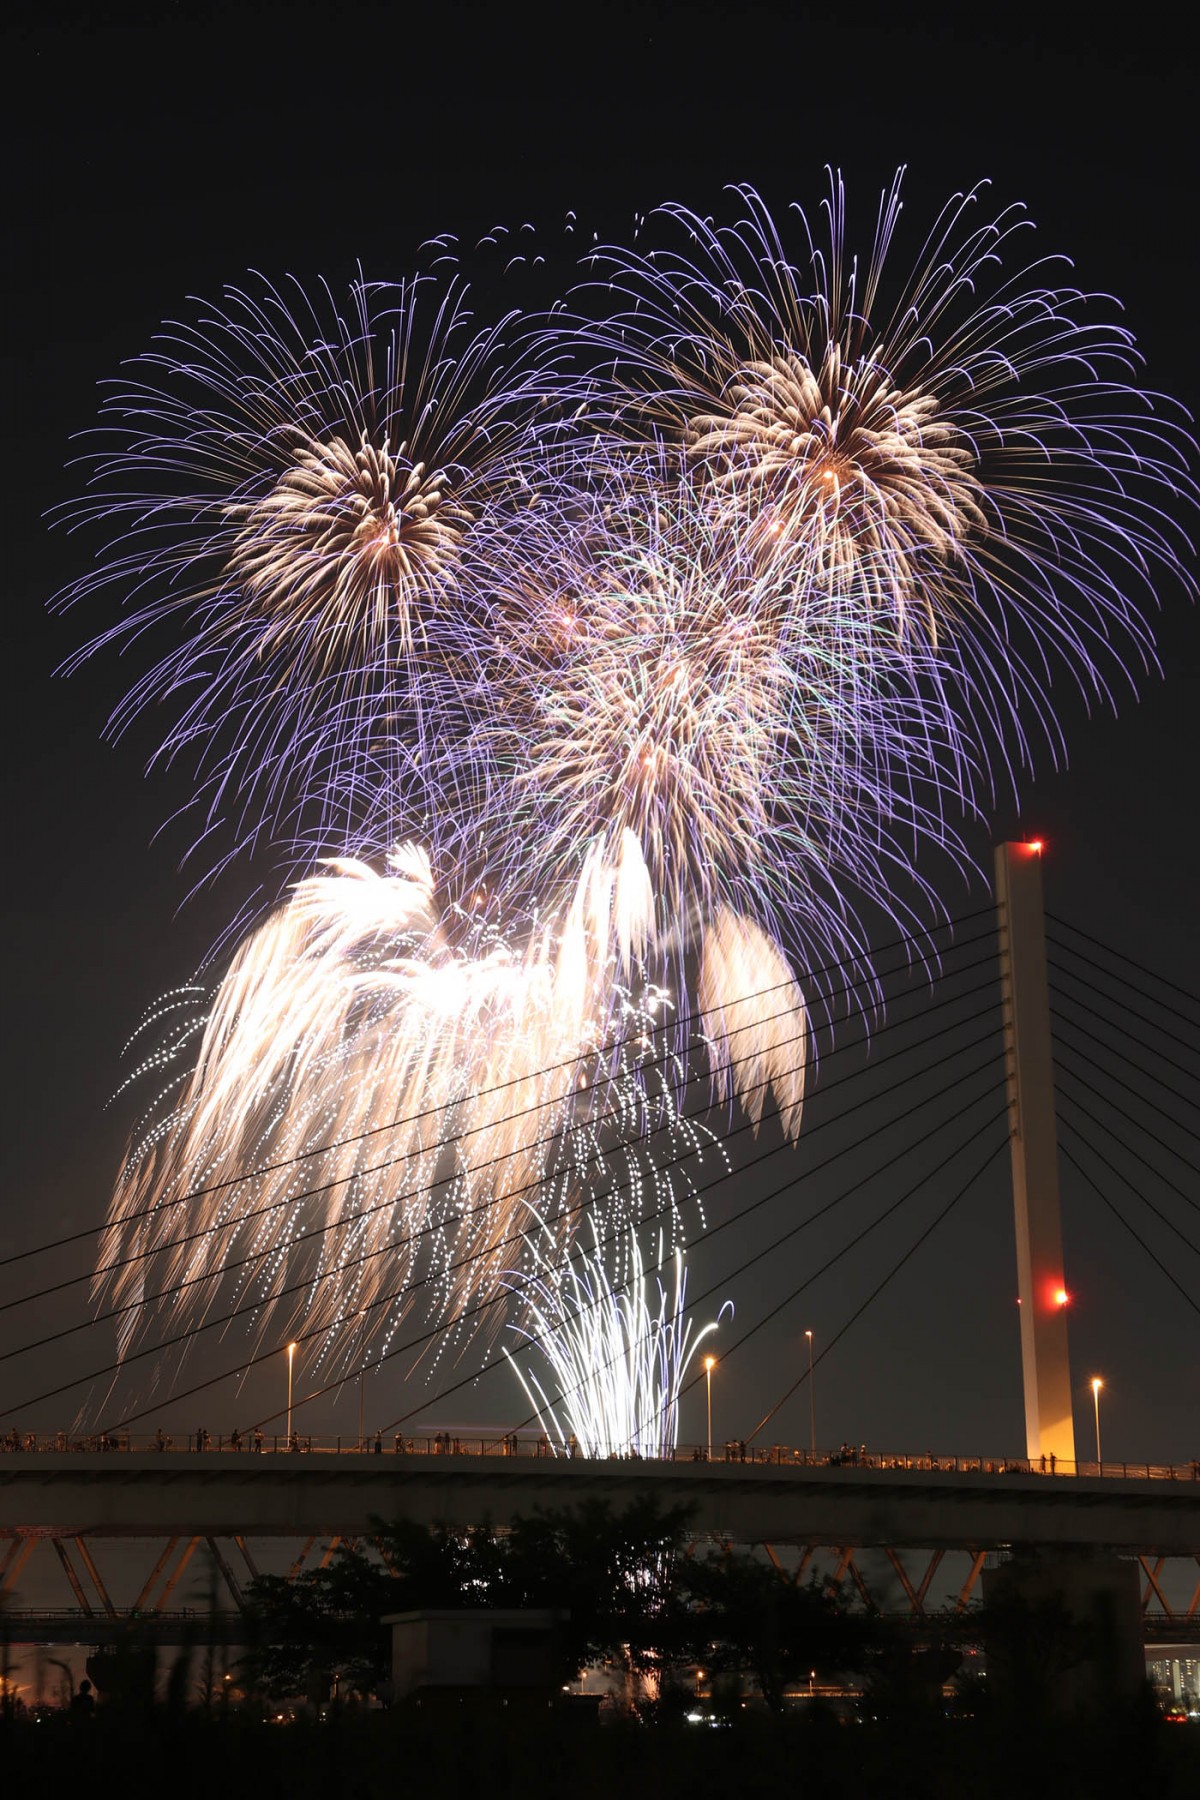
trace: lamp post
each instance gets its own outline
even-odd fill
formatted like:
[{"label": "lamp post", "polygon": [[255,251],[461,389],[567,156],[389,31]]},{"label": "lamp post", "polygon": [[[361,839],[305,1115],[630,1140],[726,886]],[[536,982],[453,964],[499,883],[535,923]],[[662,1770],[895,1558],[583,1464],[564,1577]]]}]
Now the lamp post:
[{"label": "lamp post", "polygon": [[815,1393],[813,1363],[813,1331],[809,1329],[805,1331],[808,1348],[808,1374],[810,1405],[810,1445],[812,1454],[815,1459],[816,1445],[815,1416]]},{"label": "lamp post", "polygon": [[365,1329],[366,1309],[364,1308],[360,1316],[360,1331],[359,1354],[360,1366],[358,1378],[359,1397],[358,1414],[358,1447],[360,1454],[365,1448],[364,1417],[365,1391]]},{"label": "lamp post", "polygon": [[1100,1377],[1092,1377],[1090,1384],[1092,1389],[1094,1405],[1096,1456],[1098,1468],[1098,1473],[1102,1473],[1099,1403],[1099,1393],[1104,1384]]},{"label": "lamp post", "polygon": [[295,1352],[299,1346],[294,1340],[287,1345],[288,1371],[287,1410],[286,1423],[286,1435],[289,1445],[292,1437],[293,1368]]},{"label": "lamp post", "polygon": [[708,1460],[712,1461],[712,1402],[711,1375],[716,1359],[710,1355],[705,1358],[704,1364],[706,1376],[707,1402],[707,1452]]}]

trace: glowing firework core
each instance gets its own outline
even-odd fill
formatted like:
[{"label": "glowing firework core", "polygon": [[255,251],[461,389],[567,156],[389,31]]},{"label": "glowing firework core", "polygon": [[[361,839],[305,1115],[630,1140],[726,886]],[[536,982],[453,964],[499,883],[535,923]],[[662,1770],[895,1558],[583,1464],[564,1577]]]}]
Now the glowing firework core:
[{"label": "glowing firework core", "polygon": [[300,445],[294,461],[269,494],[238,512],[245,522],[230,559],[230,576],[265,618],[264,643],[292,633],[310,640],[313,662],[336,663],[358,640],[385,647],[393,630],[406,650],[411,646],[414,612],[437,593],[437,582],[458,553],[471,513],[453,500],[446,472],[427,473],[424,463],[408,463],[405,443],[392,453],[385,438],[381,447],[372,446],[365,433],[356,452],[342,437]]},{"label": "glowing firework core", "polygon": [[952,424],[939,421],[935,396],[895,389],[884,371],[864,357],[845,364],[839,344],[827,344],[818,374],[801,353],[777,351],[769,360],[752,362],[738,370],[721,395],[726,411],[696,414],[685,429],[687,451],[693,461],[711,466],[717,485],[750,501],[763,510],[765,533],[781,552],[801,549],[811,559],[812,579],[856,586],[867,606],[889,609],[902,636],[910,603],[917,599],[936,642],[937,622],[931,602],[920,598],[923,551],[944,563],[959,557],[965,533],[983,527],[982,489],[972,470],[973,454]]}]

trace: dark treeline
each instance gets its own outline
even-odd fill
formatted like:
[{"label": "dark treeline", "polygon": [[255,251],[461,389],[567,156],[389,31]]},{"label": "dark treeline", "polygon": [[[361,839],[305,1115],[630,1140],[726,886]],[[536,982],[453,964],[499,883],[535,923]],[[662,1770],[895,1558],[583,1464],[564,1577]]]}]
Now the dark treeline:
[{"label": "dark treeline", "polygon": [[[245,1647],[234,1652],[198,1638],[159,1670],[134,1621],[119,1644],[88,1662],[100,1694],[97,1706],[0,1710],[0,1764],[12,1793],[66,1794],[84,1785],[125,1797],[206,1795],[389,1797],[410,1786],[429,1796],[655,1796],[657,1800],[762,1792],[808,1797],[882,1795],[991,1799],[1034,1785],[1060,1795],[1154,1794],[1157,1800],[1192,1800],[1200,1790],[1200,1729],[1165,1723],[1150,1697],[1106,1690],[1104,1662],[1086,1628],[1054,1605],[995,1607],[917,1636],[901,1625],[854,1610],[815,1580],[800,1580],[761,1556],[691,1544],[686,1513],[637,1500],[620,1512],[599,1505],[516,1520],[509,1530],[454,1531],[379,1521],[370,1546],[340,1548],[325,1565],[292,1581],[262,1576],[250,1588]],[[564,1616],[554,1690],[504,1693],[431,1691],[390,1704],[390,1635],[381,1618],[418,1608],[551,1607]],[[582,1668],[604,1666],[614,1698],[601,1716],[561,1692]],[[991,1682],[975,1675],[984,1646]],[[1085,1704],[1077,1676],[1093,1670]]]},{"label": "dark treeline", "polygon": [[379,1520],[371,1549],[339,1547],[327,1566],[293,1580],[262,1576],[249,1590],[252,1641],[239,1670],[249,1688],[276,1700],[377,1693],[390,1675],[390,1633],[378,1623],[387,1615],[422,1608],[552,1608],[566,1614],[559,1637],[559,1682],[570,1683],[589,1665],[604,1664],[623,1673],[635,1697],[648,1676],[654,1689],[671,1697],[693,1692],[691,1671],[700,1664],[715,1677],[740,1678],[775,1713],[781,1711],[787,1687],[817,1671],[827,1678],[861,1671],[878,1648],[866,1623],[816,1581],[800,1582],[763,1559],[730,1550],[695,1552],[687,1548],[687,1510],[639,1499],[616,1511],[601,1503],[519,1517],[502,1533],[485,1526],[468,1533]]}]

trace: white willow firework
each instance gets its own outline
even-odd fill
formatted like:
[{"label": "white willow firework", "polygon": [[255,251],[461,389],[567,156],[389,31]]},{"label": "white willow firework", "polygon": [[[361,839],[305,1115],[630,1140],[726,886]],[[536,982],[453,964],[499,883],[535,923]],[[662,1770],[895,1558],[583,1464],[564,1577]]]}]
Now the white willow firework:
[{"label": "white willow firework", "polygon": [[[372,1315],[358,1333],[387,1342],[419,1272],[446,1317],[474,1318],[519,1248],[533,1195],[547,1217],[573,1219],[565,1190],[586,1191],[590,1216],[627,1218],[653,1189],[652,1213],[678,1229],[678,1199],[709,1136],[676,1101],[685,1073],[657,1026],[668,1000],[639,973],[644,923],[614,916],[615,873],[594,850],[569,908],[528,928],[521,948],[504,941],[481,893],[473,909],[439,906],[425,853],[411,846],[394,853],[387,876],[350,861],[311,878],[245,942],[220,985],[204,1025],[193,1073],[176,1105],[132,1149],[101,1255],[101,1289],[121,1311],[123,1348],[153,1324],[152,1300],[204,1314],[235,1269],[239,1299],[260,1325],[328,1331],[331,1346],[350,1353],[346,1319]],[[740,1018],[726,1035],[720,977],[713,985],[712,1064],[748,1100],[759,1111],[771,1083],[798,1110],[804,1048],[802,1012],[798,1044],[748,1053],[755,1036]],[[190,1197],[207,1221],[197,1232],[177,1204]],[[650,1138],[664,1170],[661,1174],[643,1152]]]},{"label": "white willow firework", "polygon": [[[607,1248],[596,1238],[590,1250],[567,1255],[561,1243],[534,1217],[530,1231],[534,1273],[509,1278],[524,1307],[524,1322],[513,1327],[522,1347],[504,1351],[555,1453],[570,1454],[573,1446],[587,1456],[671,1458],[678,1444],[680,1396],[687,1372],[702,1342],[719,1327],[719,1318],[697,1329],[686,1313],[686,1268],[682,1245],[668,1253],[660,1234],[649,1274],[636,1235]],[[549,1367],[551,1392],[530,1366],[531,1350]],[[653,1270],[670,1268],[671,1290]]]}]

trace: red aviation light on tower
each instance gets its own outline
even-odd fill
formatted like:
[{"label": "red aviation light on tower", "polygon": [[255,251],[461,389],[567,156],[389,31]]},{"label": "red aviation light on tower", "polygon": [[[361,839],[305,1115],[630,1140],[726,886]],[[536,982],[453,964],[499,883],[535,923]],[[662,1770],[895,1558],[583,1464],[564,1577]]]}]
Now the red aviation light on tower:
[{"label": "red aviation light on tower", "polygon": [[1064,1308],[1069,1305],[1070,1299],[1069,1293],[1064,1286],[1058,1285],[1052,1290],[1052,1298],[1053,1304],[1056,1309]]},{"label": "red aviation light on tower", "polygon": [[1044,841],[1040,838],[1036,838],[1031,840],[1026,840],[1021,847],[1026,853],[1032,856],[1040,857],[1044,848]]}]

